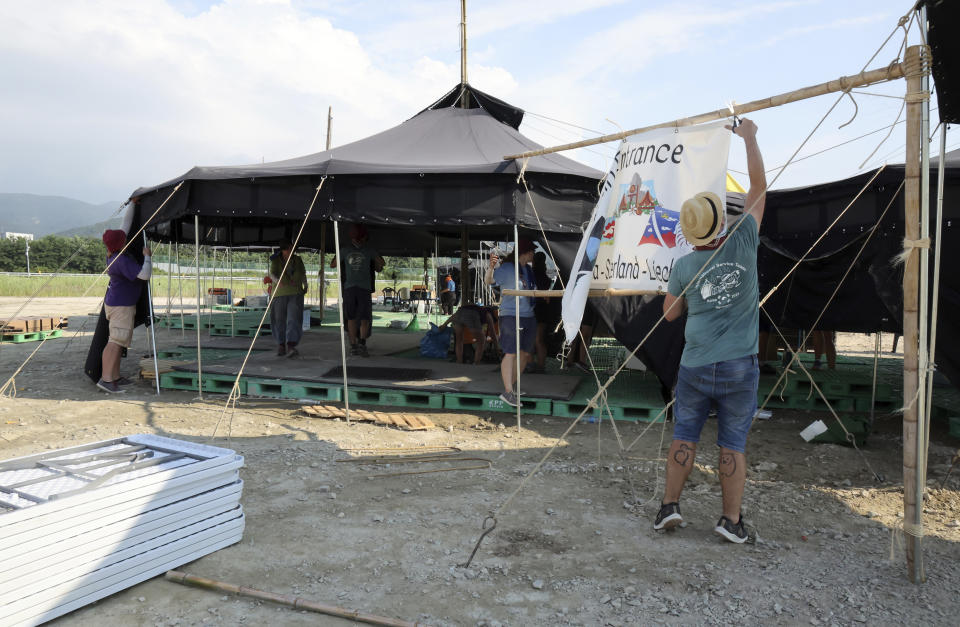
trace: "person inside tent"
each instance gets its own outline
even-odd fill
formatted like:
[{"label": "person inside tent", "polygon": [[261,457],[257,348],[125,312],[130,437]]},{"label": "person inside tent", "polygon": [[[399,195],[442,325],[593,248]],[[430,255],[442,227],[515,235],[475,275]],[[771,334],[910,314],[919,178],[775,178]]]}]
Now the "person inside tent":
[{"label": "person inside tent", "polygon": [[151,252],[148,246],[143,248],[144,260],[143,264],[138,264],[133,258],[122,252],[126,244],[126,233],[121,230],[106,230],[102,237],[108,252],[107,263],[108,285],[104,299],[104,308],[109,327],[109,339],[102,353],[102,374],[96,386],[107,393],[121,393],[126,391],[119,387],[131,383],[129,379],[120,376],[120,364],[124,348],[130,348],[133,333],[136,305],[141,295],[144,281],[149,280],[152,271]]},{"label": "person inside tent", "polygon": [[270,307],[271,323],[271,333],[278,346],[277,355],[292,358],[299,356],[297,345],[302,337],[303,325],[304,297],[308,290],[308,282],[305,266],[300,256],[294,253],[293,243],[287,238],[279,243],[279,251],[270,257],[269,277],[273,295]]},{"label": "person inside tent", "polygon": [[453,314],[453,308],[456,301],[456,284],[451,275],[447,274],[443,281],[443,287],[440,292],[441,312],[445,315],[449,315]]},{"label": "person inside tent", "polygon": [[[372,322],[372,294],[375,284],[375,272],[380,272],[385,264],[383,258],[368,243],[369,236],[366,227],[360,224],[352,224],[349,231],[350,241],[341,246],[342,264],[341,273],[344,317],[347,321],[347,328],[351,349],[351,355],[369,357],[366,342],[370,335]],[[336,267],[337,263],[336,254],[329,265]]]},{"label": "person inside tent", "polygon": [[685,340],[675,393],[675,424],[673,438],[667,457],[664,495],[653,529],[671,529],[683,522],[678,500],[693,466],[701,430],[713,405],[717,408],[719,457],[718,470],[722,493],[722,514],[713,531],[733,543],[743,543],[749,538],[740,513],[746,470],[745,446],[748,432],[757,409],[758,365],[758,281],[757,264],[758,234],[764,211],[766,180],[754,122],[745,118],[740,125],[728,128],[743,139],[746,151],[750,188],[746,196],[744,215],[721,236],[726,219],[723,201],[713,192],[702,192],[682,204],[680,219],[682,233],[695,249],[675,262],[662,309],[667,320],[676,320],[686,307]]},{"label": "person inside tent", "polygon": [[[501,299],[500,312],[500,344],[504,354],[501,364],[501,375],[505,391],[499,396],[506,404],[515,407],[519,404],[518,392],[515,388],[517,377],[517,359],[519,350],[519,369],[523,371],[534,350],[536,333],[536,320],[534,315],[533,298],[528,296],[505,296]],[[502,264],[496,267],[499,260],[495,255],[491,255],[490,264],[485,273],[485,282],[489,285],[497,285],[505,289],[533,290],[535,286],[535,277],[529,264],[533,261],[534,251],[533,243],[528,239],[520,239],[517,244],[517,249],[505,258]],[[519,318],[519,338],[517,334],[517,318]]]}]

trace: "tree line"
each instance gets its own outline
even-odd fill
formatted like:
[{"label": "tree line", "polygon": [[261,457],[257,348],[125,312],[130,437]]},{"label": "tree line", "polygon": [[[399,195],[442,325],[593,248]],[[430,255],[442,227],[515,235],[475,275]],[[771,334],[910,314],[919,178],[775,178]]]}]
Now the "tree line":
[{"label": "tree line", "polygon": [[[30,271],[48,273],[57,271],[64,262],[69,259],[62,271],[69,273],[100,273],[104,268],[107,255],[106,248],[100,238],[76,236],[69,237],[48,235],[29,242]],[[26,241],[22,239],[0,239],[0,272],[26,272]],[[423,272],[423,260],[419,258],[386,257],[386,273],[379,278],[386,278],[395,270],[400,277]],[[232,263],[265,264],[271,252],[265,251],[253,252],[234,250],[231,255]],[[192,245],[180,245],[180,261],[187,266],[193,262],[194,250]],[[168,250],[167,245],[154,245],[154,257],[167,258]],[[201,249],[201,257],[210,262],[209,252]],[[225,259],[218,262],[224,265]],[[332,256],[328,255],[328,264]]]},{"label": "tree line", "polygon": [[[77,252],[61,271],[76,273],[98,273],[103,270],[107,254],[106,248],[100,239],[76,236],[68,237],[50,235],[29,242],[30,272],[55,272],[69,258]],[[0,244],[0,272],[23,272],[27,271],[26,252],[26,239],[1,239]]]}]

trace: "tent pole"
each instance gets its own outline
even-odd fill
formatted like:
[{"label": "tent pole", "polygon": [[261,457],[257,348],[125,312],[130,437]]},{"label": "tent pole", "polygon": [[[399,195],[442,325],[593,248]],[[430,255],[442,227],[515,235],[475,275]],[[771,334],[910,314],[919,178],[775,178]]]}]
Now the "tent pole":
[{"label": "tent pole", "polygon": [[[904,264],[903,290],[904,390],[903,435],[904,528],[906,534],[906,560],[909,579],[916,584],[924,580],[922,562],[922,487],[919,483],[922,478],[922,469],[918,467],[918,453],[923,447],[918,429],[919,343],[918,337],[919,317],[918,305],[919,259],[918,251],[912,250]],[[920,171],[922,131],[922,75],[925,69],[920,46],[907,47],[904,64],[906,68],[906,107],[907,111],[904,203],[905,245],[909,246],[916,243],[920,236]]]},{"label": "tent pole", "polygon": [[343,293],[341,267],[342,259],[339,236],[338,220],[333,220],[334,231],[335,256],[337,271],[337,288],[339,319],[339,333],[341,340],[341,356],[343,376],[343,399],[345,407],[345,419],[348,424],[350,423],[348,382],[344,330]]},{"label": "tent pole", "polygon": [[[156,345],[155,326],[156,320],[154,314],[154,308],[152,292],[152,272],[151,277],[147,280],[151,341],[153,355],[154,373],[157,395],[160,396],[159,369]],[[144,230],[143,235],[144,248],[148,246],[147,234]]]},{"label": "tent pole", "polygon": [[[515,333],[516,373],[515,396],[517,404],[516,408],[517,424],[518,433],[521,429],[521,411],[522,405],[520,391],[521,368],[520,349],[520,318],[519,314],[520,304],[520,297],[515,295]],[[514,256],[515,278],[515,285],[518,290],[521,287],[519,277],[520,272],[518,227],[515,222],[514,229]]]},{"label": "tent pole", "polygon": [[[928,412],[926,396],[927,380],[930,374],[928,331],[929,333],[929,247],[915,250],[919,257],[919,296],[918,319],[919,351],[917,385],[917,467],[915,479],[917,504],[914,522],[918,531],[922,533],[923,517],[923,499],[926,489],[928,437]],[[920,238],[929,241],[929,181],[929,129],[930,99],[927,95],[919,105],[920,119],[920,189],[919,212]],[[924,567],[920,543],[915,558],[915,581],[925,581]],[[926,42],[927,13],[925,3],[919,3],[920,8],[918,14],[922,43]],[[920,74],[920,93],[929,95],[930,85],[929,70]]]},{"label": "tent pole", "polygon": [[[432,261],[433,261],[432,273],[434,280],[438,281],[436,285],[437,297],[440,301],[440,284],[438,278],[438,237],[435,233],[434,238],[434,249]],[[437,307],[433,307],[434,320],[434,324],[438,325],[439,321],[437,313]],[[429,293],[429,284],[428,286],[428,295]]]},{"label": "tent pole", "polygon": [[235,320],[234,295],[233,288],[233,269],[234,271],[232,256],[233,243],[232,238],[232,228],[228,227],[230,230],[229,240],[230,244],[227,251],[228,257],[229,275],[228,298],[229,311],[231,316],[231,337],[235,337],[235,333],[236,329]]},{"label": "tent pole", "polygon": [[461,231],[461,245],[460,268],[460,290],[462,297],[461,301],[465,301],[470,281],[470,278],[467,273],[469,268],[469,239],[467,227],[463,227]]},{"label": "tent pole", "polygon": [[168,276],[167,293],[167,300],[165,316],[168,322],[171,316],[172,290],[172,275],[173,243],[172,241],[168,243],[167,266],[168,264],[167,272]]},{"label": "tent pole", "polygon": [[876,390],[877,374],[880,350],[881,350],[881,332],[877,332],[875,342],[874,362],[872,383],[871,404],[869,423],[871,432],[873,427],[875,416],[875,408]]},{"label": "tent pole", "polygon": [[181,337],[185,337],[184,316],[183,287],[183,276],[179,261],[179,246],[180,226],[178,222],[178,230],[175,251],[178,279],[178,289],[180,305],[179,310],[181,326]]},{"label": "tent pole", "polygon": [[[945,168],[946,139],[947,125],[943,125],[941,131],[938,170],[937,207],[936,227],[934,257],[933,289],[931,308],[929,343],[929,361],[935,367],[935,362],[938,310],[940,274],[942,223]],[[925,424],[929,425],[932,408],[933,378],[932,373],[926,382],[927,414],[924,418]]]},{"label": "tent pole", "polygon": [[196,308],[197,316],[196,330],[198,375],[197,381],[199,398],[202,400],[202,362],[201,339],[201,293],[200,270],[200,240],[199,217],[196,213],[194,217],[195,235],[195,253],[197,300]]},{"label": "tent pole", "polygon": [[327,223],[322,221],[321,228],[320,265],[318,283],[318,293],[320,308],[320,318],[323,319],[325,304],[325,294],[326,284],[325,279]]}]

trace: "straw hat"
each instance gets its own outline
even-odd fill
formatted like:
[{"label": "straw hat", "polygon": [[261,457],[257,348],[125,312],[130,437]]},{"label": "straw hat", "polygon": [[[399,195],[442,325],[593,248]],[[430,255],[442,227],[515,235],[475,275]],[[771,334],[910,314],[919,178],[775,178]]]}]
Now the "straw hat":
[{"label": "straw hat", "polygon": [[725,211],[723,202],[718,195],[712,192],[701,192],[683,203],[680,214],[680,225],[684,236],[691,245],[696,246],[707,244],[714,240],[720,233],[724,225]]}]

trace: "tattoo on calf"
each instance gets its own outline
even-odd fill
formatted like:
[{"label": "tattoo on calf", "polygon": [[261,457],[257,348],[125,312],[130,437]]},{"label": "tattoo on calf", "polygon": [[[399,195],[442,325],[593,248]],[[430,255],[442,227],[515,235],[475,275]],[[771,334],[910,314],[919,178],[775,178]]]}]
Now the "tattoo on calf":
[{"label": "tattoo on calf", "polygon": [[735,474],[737,467],[736,458],[733,454],[725,453],[720,455],[719,462],[719,472],[722,477],[731,477]]},{"label": "tattoo on calf", "polygon": [[694,455],[694,449],[685,443],[681,443],[678,449],[674,454],[674,461],[681,466],[687,466],[688,462],[692,462]]}]

